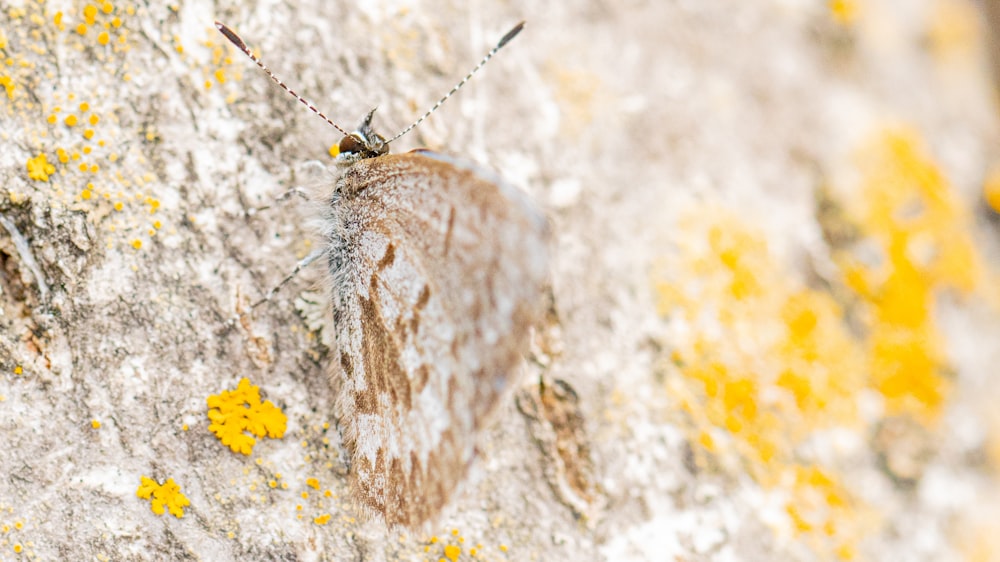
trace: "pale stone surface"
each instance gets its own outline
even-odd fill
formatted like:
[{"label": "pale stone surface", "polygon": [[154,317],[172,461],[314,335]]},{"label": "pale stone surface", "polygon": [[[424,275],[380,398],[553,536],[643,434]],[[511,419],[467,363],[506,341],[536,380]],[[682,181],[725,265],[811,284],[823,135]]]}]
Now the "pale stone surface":
[{"label": "pale stone surface", "polygon": [[[483,560],[831,560],[831,552],[795,537],[780,494],[730,466],[700,467],[691,461],[693,444],[662,379],[672,368],[670,335],[686,329],[657,314],[653,270],[684,238],[680,218],[706,201],[729,208],[760,229],[791,275],[807,279],[828,257],[816,215],[816,184],[851,185],[849,154],[870,129],[895,120],[917,128],[964,204],[974,208],[998,138],[993,94],[977,49],[947,65],[929,55],[924,39],[938,3],[907,0],[864,3],[872,12],[851,38],[830,22],[825,2],[623,2],[463,4],[400,1],[375,4],[266,2],[215,10],[207,1],[140,7],[130,16],[116,3],[133,50],[119,54],[97,45],[97,26],[81,39],[75,32],[86,4],[46,2],[42,36],[31,37],[33,1],[0,15],[7,54],[36,62],[35,72],[3,106],[0,210],[15,222],[45,274],[52,301],[39,304],[39,289],[9,235],[0,236],[3,274],[0,398],[0,559],[169,559],[438,560],[448,543]],[[244,324],[228,327],[227,320],[281,279],[312,247],[311,209],[296,198],[274,205],[273,200],[308,176],[307,161],[324,161],[339,135],[268,81],[211,27],[214,18],[233,26],[277,74],[346,128],[374,106],[383,133],[401,129],[441,95],[516,21],[527,19],[526,30],[457,97],[393,148],[397,152],[423,145],[477,159],[527,191],[549,211],[555,234],[553,284],[560,327],[544,374],[570,382],[577,394],[594,463],[594,518],[582,521],[548,481],[559,478],[537,446],[514,400],[505,405],[464,493],[432,528],[409,534],[358,521],[346,499],[346,469],[323,365],[329,357],[296,310],[295,300],[321,277],[316,269],[302,274]],[[879,509],[857,549],[862,559],[957,560],[982,544],[976,525],[989,521],[997,487],[987,454],[997,447],[994,387],[1000,317],[990,302],[955,299],[938,312],[957,386],[932,442],[929,466],[914,487],[895,486],[879,465],[868,434],[849,431],[818,434],[809,455],[850,460],[851,490]],[[246,376],[289,416],[285,438],[259,440],[251,458],[229,452],[207,430],[205,397],[233,387]],[[44,121],[58,104],[62,113],[101,114],[95,130],[101,172],[78,172],[74,159],[49,183],[27,180],[25,161],[43,151],[56,162],[56,147],[81,150],[84,126],[50,126]],[[191,502],[183,519],[155,515],[135,493],[142,475],[177,482]],[[984,256],[997,257],[996,222],[971,225]],[[857,401],[878,412],[878,399],[866,394]],[[57,32],[51,18],[61,9],[66,29]],[[220,66],[206,40],[232,61]],[[123,209],[98,204],[106,191]],[[95,183],[92,201],[80,198],[88,181]],[[220,85],[211,73],[223,66],[228,80]],[[532,363],[526,385],[544,369]]]}]

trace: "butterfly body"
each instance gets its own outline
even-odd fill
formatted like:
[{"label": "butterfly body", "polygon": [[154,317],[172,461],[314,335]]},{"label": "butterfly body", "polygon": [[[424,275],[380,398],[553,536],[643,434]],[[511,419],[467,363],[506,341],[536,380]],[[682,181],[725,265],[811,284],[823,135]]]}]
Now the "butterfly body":
[{"label": "butterfly body", "polygon": [[347,163],[330,201],[327,233],[338,354],[331,368],[338,387],[337,412],[350,456],[354,495],[359,504],[393,524],[414,526],[433,516],[449,500],[475,456],[477,437],[517,378],[530,327],[539,316],[548,263],[546,220],[526,196],[493,174],[469,162],[424,150],[397,155],[385,154]]}]

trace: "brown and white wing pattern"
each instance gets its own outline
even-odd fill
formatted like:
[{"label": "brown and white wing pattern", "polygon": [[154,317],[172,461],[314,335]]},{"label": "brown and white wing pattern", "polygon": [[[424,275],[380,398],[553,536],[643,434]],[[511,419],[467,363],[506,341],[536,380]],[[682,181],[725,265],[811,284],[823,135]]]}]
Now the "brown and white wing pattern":
[{"label": "brown and white wing pattern", "polygon": [[463,479],[476,451],[476,438],[516,378],[531,324],[540,316],[543,290],[548,274],[548,232],[546,220],[526,196],[491,173],[466,162],[426,150],[360,160],[347,168],[337,185],[330,207],[329,256],[338,349],[332,375],[339,378],[336,409],[351,459],[352,487],[356,501],[366,512],[382,516],[389,525],[417,526],[438,514]]}]

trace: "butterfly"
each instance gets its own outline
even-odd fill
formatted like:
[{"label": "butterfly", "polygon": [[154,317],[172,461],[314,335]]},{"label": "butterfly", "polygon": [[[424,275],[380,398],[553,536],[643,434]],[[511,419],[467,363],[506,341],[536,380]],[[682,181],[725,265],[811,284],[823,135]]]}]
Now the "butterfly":
[{"label": "butterfly", "polygon": [[334,407],[349,455],[352,496],[365,513],[382,519],[390,526],[416,527],[434,518],[457,492],[476,456],[479,437],[516,383],[531,327],[541,318],[548,276],[550,230],[546,217],[527,195],[475,163],[425,149],[390,155],[389,144],[428,116],[523,28],[523,22],[510,31],[466,77],[419,120],[389,141],[374,132],[372,109],[353,133],[345,132],[277,79],[229,28],[215,22],[220,31],[290,93],[344,133],[336,160],[340,175],[333,184],[322,217],[325,259],[329,275],[337,349],[328,368],[338,395]]}]

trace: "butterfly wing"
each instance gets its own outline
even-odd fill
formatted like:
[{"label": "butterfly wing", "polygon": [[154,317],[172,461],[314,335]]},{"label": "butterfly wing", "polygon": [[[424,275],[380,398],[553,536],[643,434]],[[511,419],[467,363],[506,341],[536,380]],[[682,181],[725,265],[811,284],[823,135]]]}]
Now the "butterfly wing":
[{"label": "butterfly wing", "polygon": [[476,437],[515,380],[531,324],[539,317],[548,268],[547,221],[526,196],[491,173],[466,162],[425,150],[357,161],[340,177],[331,207],[330,256],[338,352],[334,375],[339,377],[337,410],[351,462],[354,495],[359,504],[392,525],[416,526],[438,513],[465,475],[476,451]]}]

